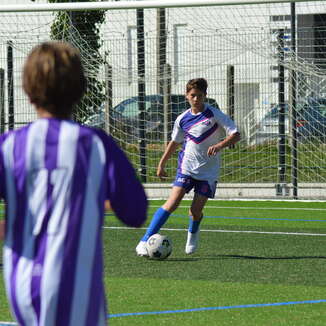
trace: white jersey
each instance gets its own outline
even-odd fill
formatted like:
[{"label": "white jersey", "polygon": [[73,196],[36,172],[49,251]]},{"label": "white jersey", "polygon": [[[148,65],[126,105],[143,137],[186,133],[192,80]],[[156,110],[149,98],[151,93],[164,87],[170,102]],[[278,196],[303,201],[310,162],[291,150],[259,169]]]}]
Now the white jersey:
[{"label": "white jersey", "polygon": [[193,114],[190,109],[179,115],[175,121],[172,136],[172,140],[178,143],[183,143],[183,147],[179,154],[178,163],[178,173],[189,175],[195,179],[200,180],[206,180],[210,182],[215,182],[218,178],[220,163],[220,153],[214,156],[208,156],[207,153],[209,147],[219,142],[225,134],[230,135],[238,131],[238,130],[231,118],[218,109],[205,104],[205,110],[197,114]]}]

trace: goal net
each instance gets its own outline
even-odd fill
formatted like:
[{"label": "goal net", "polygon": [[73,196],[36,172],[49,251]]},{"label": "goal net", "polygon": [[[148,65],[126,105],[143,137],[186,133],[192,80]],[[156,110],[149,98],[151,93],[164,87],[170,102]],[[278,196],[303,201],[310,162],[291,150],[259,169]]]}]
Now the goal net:
[{"label": "goal net", "polygon": [[14,4],[0,5],[0,131],[19,127],[35,119],[35,114],[21,88],[21,74],[23,62],[31,48],[43,41],[54,39],[69,41],[80,49],[87,75],[89,88],[83,101],[78,107],[75,119],[83,123],[104,129],[111,134],[127,154],[152,198],[166,197],[175,174],[177,154],[167,164],[168,180],[163,184],[156,176],[156,167],[169,139],[175,117],[189,107],[185,99],[185,85],[190,78],[203,77],[208,81],[207,101],[232,117],[240,129],[242,138],[238,144],[223,151],[222,166],[216,198],[326,199],[326,1],[263,1],[259,4],[250,4],[251,1],[217,1],[213,0],[165,1],[165,7],[160,7],[159,1],[117,1],[49,4],[43,1],[20,0]]}]

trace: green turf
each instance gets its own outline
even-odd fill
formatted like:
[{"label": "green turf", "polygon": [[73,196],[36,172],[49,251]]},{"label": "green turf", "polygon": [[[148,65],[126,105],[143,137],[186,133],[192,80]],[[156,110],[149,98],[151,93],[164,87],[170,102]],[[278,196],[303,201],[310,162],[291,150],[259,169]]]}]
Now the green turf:
[{"label": "green turf", "polygon": [[[279,176],[279,153],[278,140],[254,146],[249,146],[244,142],[238,143],[235,147],[223,149],[223,160],[220,171],[220,183],[270,182],[275,183]],[[310,142],[308,143],[298,143],[297,157],[298,163],[297,169],[298,179],[302,182],[319,182],[326,179],[326,170],[324,164],[326,157],[325,150],[325,144],[320,142]],[[146,147],[147,182],[159,182],[156,173],[156,168],[165,149],[162,141],[159,143],[148,143]],[[128,157],[135,167],[139,167],[139,163],[140,154],[138,145],[132,143],[120,142],[119,144],[123,150],[127,153]],[[286,172],[284,178],[286,183],[291,183],[292,176],[290,167],[292,166],[291,146],[287,143],[284,151],[288,153],[285,157]],[[167,163],[166,168],[169,178],[174,179],[178,154],[176,152]],[[114,138],[122,138],[118,136]]]},{"label": "green turf", "polygon": [[[287,302],[295,300],[302,300],[303,296],[307,300],[325,296],[325,288],[321,287],[289,286],[270,284],[239,283],[193,280],[169,280],[163,279],[159,281],[141,278],[114,278],[114,281],[110,282],[108,287],[111,295],[115,300],[110,303],[111,311],[120,312],[133,312],[150,311],[175,310],[208,307],[221,307],[245,304],[276,302]],[[326,318],[324,313],[325,305],[321,304],[309,305],[310,304],[275,307],[257,308],[246,308],[212,311],[176,313],[167,315],[139,316],[112,318],[112,325],[149,325],[155,321],[160,325],[266,325],[324,325]],[[308,324],[312,319],[316,319],[316,323]],[[279,319],[279,323],[274,322]]]},{"label": "green turf", "polygon": [[[161,231],[173,240],[173,252],[170,258],[164,261],[155,261],[136,257],[134,249],[144,230],[134,229],[112,229],[108,228],[103,230],[105,269],[105,276],[110,312],[113,314],[162,311],[258,304],[279,303],[326,299],[326,236],[279,234],[244,233],[239,231],[305,233],[326,234],[326,204],[319,202],[310,203],[306,202],[232,201],[208,201],[202,226],[200,250],[192,256],[185,255],[184,250],[186,234],[184,230],[188,225],[187,210],[189,202],[185,201],[164,226],[172,230]],[[149,325],[153,323],[160,325],[284,325],[326,325],[326,303],[316,303],[262,307],[240,308],[232,309],[118,317],[111,318],[111,325]],[[5,321],[12,320],[9,313],[2,282],[0,288],[0,320]],[[123,226],[114,216],[110,215],[106,218],[105,226]],[[151,203],[150,214],[163,202],[156,201]],[[235,232],[214,232],[218,230],[233,231]]]}]

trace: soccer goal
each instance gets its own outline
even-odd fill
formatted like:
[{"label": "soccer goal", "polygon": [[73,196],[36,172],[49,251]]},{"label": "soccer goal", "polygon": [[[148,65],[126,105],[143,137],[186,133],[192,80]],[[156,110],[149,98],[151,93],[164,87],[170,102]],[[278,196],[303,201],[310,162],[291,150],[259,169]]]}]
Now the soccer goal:
[{"label": "soccer goal", "polygon": [[0,132],[21,126],[35,119],[35,113],[22,91],[21,82],[22,64],[30,49],[40,42],[53,39],[69,41],[80,49],[88,79],[88,92],[76,110],[75,120],[104,129],[114,137],[133,163],[151,198],[166,197],[175,173],[177,156],[170,160],[168,167],[169,177],[166,183],[161,183],[156,176],[156,167],[170,136],[175,117],[189,107],[184,97],[186,81],[203,76],[208,82],[207,101],[231,116],[241,130],[242,140],[236,146],[224,150],[221,173],[216,198],[254,198],[326,200],[326,1],[242,0],[194,0],[73,2],[48,4],[44,1],[33,2],[21,0],[20,4],[0,5]]}]

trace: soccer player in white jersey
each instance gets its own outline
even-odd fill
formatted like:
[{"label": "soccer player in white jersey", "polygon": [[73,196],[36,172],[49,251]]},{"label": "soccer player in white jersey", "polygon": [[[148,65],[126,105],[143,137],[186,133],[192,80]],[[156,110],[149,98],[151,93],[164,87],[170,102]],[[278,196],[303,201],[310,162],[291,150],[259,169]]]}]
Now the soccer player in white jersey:
[{"label": "soccer player in white jersey", "polygon": [[111,137],[103,131],[81,125],[71,120],[74,105],[79,101],[85,91],[86,83],[79,53],[73,46],[63,42],[45,42],[34,48],[26,60],[23,75],[23,87],[31,102],[36,108],[38,119],[20,129],[0,135],[0,196],[6,203],[5,234],[3,253],[4,275],[7,295],[14,316],[20,326],[100,326],[107,325],[107,309],[103,279],[103,266],[101,233],[103,222],[105,201],[109,200],[112,209],[123,222],[130,226],[139,227],[146,220],[147,201],[143,187],[137,179],[133,167]]},{"label": "soccer player in white jersey", "polygon": [[[176,177],[168,200],[156,211],[146,232],[136,247],[136,252],[138,256],[148,256],[145,243],[151,235],[158,233],[160,229],[167,220],[172,212],[178,207],[185,194],[194,188],[194,197],[189,212],[190,218],[186,245],[185,250],[186,254],[191,254],[195,252],[198,246],[199,234],[199,228],[203,215],[203,210],[208,198],[214,198],[219,173],[220,161],[220,154],[222,149],[235,143],[240,140],[240,135],[237,128],[231,118],[218,109],[210,106],[205,103],[205,99],[207,92],[207,81],[202,78],[196,78],[189,81],[186,86],[186,98],[192,107],[177,117],[172,134],[172,139],[169,143],[159,163],[157,170],[157,176],[162,179],[166,177],[165,164],[181,143],[183,143],[182,149],[179,153]],[[224,133],[226,131],[226,137],[222,140]]]}]

